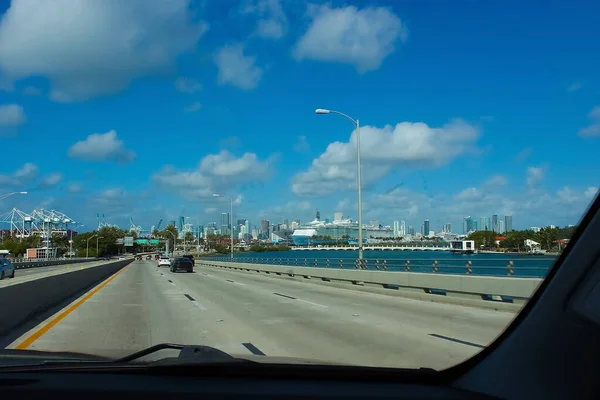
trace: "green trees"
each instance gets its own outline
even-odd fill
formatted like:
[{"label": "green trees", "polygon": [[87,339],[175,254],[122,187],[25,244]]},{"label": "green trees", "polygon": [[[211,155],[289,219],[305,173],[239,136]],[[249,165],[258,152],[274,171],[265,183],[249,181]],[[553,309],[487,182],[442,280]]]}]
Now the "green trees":
[{"label": "green trees", "polygon": [[38,235],[34,235],[27,238],[18,238],[9,236],[5,236],[2,241],[0,245],[0,249],[5,250],[9,250],[12,255],[17,258],[20,258],[24,256],[28,248],[35,248],[40,247],[40,238]]},{"label": "green trees", "polygon": [[540,229],[537,233],[531,230],[523,230],[519,231],[515,230],[502,234],[498,234],[492,231],[477,231],[470,234],[466,240],[474,240],[478,249],[482,244],[484,249],[496,249],[495,241],[497,236],[504,236],[505,240],[501,241],[499,247],[513,251],[524,251],[524,244],[525,240],[529,239],[534,241],[540,243],[542,249],[547,250],[557,250],[559,247],[555,241],[566,239],[570,239],[577,227],[574,226],[560,228],[556,227],[552,228],[548,227]]},{"label": "green trees", "polygon": [[186,232],[185,237],[185,239],[184,239],[186,243],[191,243],[196,241],[196,238],[195,238],[193,233],[191,232]]}]

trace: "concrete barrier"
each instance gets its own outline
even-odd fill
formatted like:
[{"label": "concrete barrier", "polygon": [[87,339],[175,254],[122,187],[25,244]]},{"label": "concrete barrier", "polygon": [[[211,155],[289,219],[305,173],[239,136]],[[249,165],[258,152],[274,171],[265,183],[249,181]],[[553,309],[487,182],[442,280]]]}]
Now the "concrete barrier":
[{"label": "concrete barrier", "polygon": [[17,328],[30,319],[56,306],[78,294],[92,287],[132,262],[132,259],[115,261],[85,269],[77,270],[67,273],[45,277],[0,288],[0,335],[4,335]]},{"label": "concrete barrier", "polygon": [[334,269],[308,267],[299,267],[214,261],[206,261],[198,258],[196,265],[204,265],[242,271],[254,271],[267,274],[284,275],[290,277],[301,277],[307,279],[317,279],[329,282],[344,282],[359,286],[370,285],[375,285],[382,288],[401,291],[410,290],[433,295],[468,298],[487,301],[523,304],[530,299],[542,280],[537,278],[499,277],[403,272]]},{"label": "concrete barrier", "polygon": [[74,258],[70,259],[68,258],[66,259],[54,259],[34,261],[13,261],[13,263],[17,269],[23,269],[50,266],[84,262],[101,260],[101,258]]}]

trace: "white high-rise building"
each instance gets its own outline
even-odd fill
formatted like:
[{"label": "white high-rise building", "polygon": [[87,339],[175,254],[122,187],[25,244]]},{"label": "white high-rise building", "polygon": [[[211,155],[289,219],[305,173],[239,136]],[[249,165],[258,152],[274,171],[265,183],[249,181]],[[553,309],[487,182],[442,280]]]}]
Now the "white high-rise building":
[{"label": "white high-rise building", "polygon": [[503,220],[498,220],[498,233],[505,233],[505,229],[504,222]]},{"label": "white high-rise building", "polygon": [[336,222],[342,221],[343,217],[343,216],[342,212],[335,212],[334,215],[334,221],[338,221]]},{"label": "white high-rise building", "polygon": [[403,236],[407,234],[406,228],[406,224],[404,220],[403,219],[400,223],[400,235]]},{"label": "white high-rise building", "polygon": [[396,238],[400,236],[400,222],[398,221],[393,221],[393,237]]}]

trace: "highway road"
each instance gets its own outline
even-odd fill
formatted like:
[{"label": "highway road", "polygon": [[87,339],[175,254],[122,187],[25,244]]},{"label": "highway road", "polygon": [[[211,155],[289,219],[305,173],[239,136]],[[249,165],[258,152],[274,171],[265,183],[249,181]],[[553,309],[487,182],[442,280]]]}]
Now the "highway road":
[{"label": "highway road", "polygon": [[200,266],[194,273],[172,273],[165,267],[159,269],[154,261],[139,261],[132,263],[92,290],[21,336],[7,347],[58,351],[63,350],[84,352],[117,357],[163,342],[210,345],[232,354],[259,354],[319,360],[325,362],[378,366],[447,368],[474,355],[501,333],[514,317],[514,313],[422,301],[374,293],[341,289],[327,286]]}]

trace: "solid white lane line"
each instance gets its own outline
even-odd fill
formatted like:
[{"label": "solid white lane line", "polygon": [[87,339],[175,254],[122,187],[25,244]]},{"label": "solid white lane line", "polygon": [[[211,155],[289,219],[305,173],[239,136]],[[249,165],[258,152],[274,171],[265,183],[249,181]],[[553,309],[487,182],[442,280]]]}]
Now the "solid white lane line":
[{"label": "solid white lane line", "polygon": [[295,299],[298,301],[302,302],[316,306],[324,308],[328,308],[328,306],[319,304],[318,303],[314,303],[309,301],[300,299]]},{"label": "solid white lane line", "polygon": [[204,311],[208,309],[205,307],[197,301],[195,300],[191,302],[197,307]]}]

